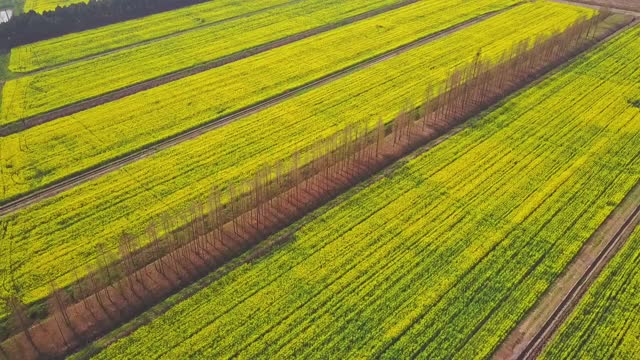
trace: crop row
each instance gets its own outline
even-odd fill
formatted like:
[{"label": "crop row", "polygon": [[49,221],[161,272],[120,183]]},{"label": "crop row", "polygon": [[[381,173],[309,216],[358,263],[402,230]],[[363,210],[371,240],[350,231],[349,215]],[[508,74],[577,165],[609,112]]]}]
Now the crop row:
[{"label": "crop row", "polygon": [[18,47],[12,49],[9,69],[14,72],[27,72],[68,62],[74,60],[154,39],[180,32],[217,23],[258,11],[263,11],[268,8],[299,0],[266,0],[242,2],[235,0],[216,0],[171,11],[164,12],[139,19],[122,22],[85,31],[70,34]]},{"label": "crop row", "polygon": [[[97,358],[163,357],[168,358],[328,358],[487,358],[533,305],[612,210],[640,178],[640,122],[625,96],[640,96],[634,85],[640,78],[636,65],[640,52],[630,55],[626,46],[639,44],[637,29],[545,82],[520,94],[458,134],[363,189],[352,192],[333,208],[325,209],[293,235],[293,241],[255,262],[243,265],[100,353]],[[615,75],[611,81],[590,74],[592,69],[605,69]]]},{"label": "crop row", "polygon": [[638,356],[640,333],[640,227],[638,227],[625,245],[606,267],[569,318],[562,326],[541,357],[541,359],[576,359],[580,358],[603,359],[632,359]]},{"label": "crop row", "polygon": [[254,56],[161,86],[17,133],[3,139],[2,154],[6,167],[10,168],[12,182],[5,187],[0,199],[6,199],[37,188],[181,132],[226,115],[337,71],[487,12],[513,4],[514,0],[483,0],[470,2],[463,0],[431,0],[418,3]]},{"label": "crop row", "polygon": [[3,87],[0,124],[11,123],[23,118],[42,113],[180,70],[185,69],[311,29],[329,24],[394,3],[399,0],[306,0],[214,26],[194,30],[134,47],[49,70],[28,75],[7,82]]},{"label": "crop row", "polygon": [[23,11],[27,12],[32,10],[39,13],[46,11],[54,10],[58,6],[62,7],[70,5],[76,3],[88,2],[88,0],[26,0],[24,6]]},{"label": "crop row", "polygon": [[9,267],[14,269],[14,277],[24,289],[25,300],[32,301],[47,295],[48,289],[45,283],[49,277],[56,277],[61,286],[74,280],[71,271],[95,259],[94,250],[96,244],[104,244],[109,248],[115,248],[117,238],[123,231],[141,235],[152,219],[168,210],[185,208],[193,200],[207,194],[212,186],[243,178],[261,165],[289,157],[293,152],[354,122],[382,118],[385,122],[391,120],[409,99],[422,99],[428,82],[437,83],[447,78],[451,67],[470,62],[481,48],[484,56],[496,58],[522,40],[565,27],[580,17],[590,14],[591,10],[547,2],[537,2],[526,4],[438,40],[357,72],[257,113],[128,165],[108,174],[4,217],[8,227],[2,246],[2,275],[7,276]]}]

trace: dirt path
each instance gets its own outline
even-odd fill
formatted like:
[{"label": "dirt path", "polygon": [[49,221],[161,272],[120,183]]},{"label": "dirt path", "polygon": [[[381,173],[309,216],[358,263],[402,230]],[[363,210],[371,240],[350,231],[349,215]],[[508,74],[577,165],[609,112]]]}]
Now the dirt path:
[{"label": "dirt path", "polygon": [[[80,62],[89,60],[128,49],[138,47],[147,44],[177,36],[205,28],[216,26],[232,21],[256,15],[268,11],[282,7],[289,6],[293,4],[301,2],[306,0],[293,0],[285,3],[274,5],[261,9],[256,10],[227,18],[204,24],[178,31],[169,34],[123,46],[71,60],[64,63],[49,66],[26,72],[16,72],[15,74],[19,77],[32,75],[67,66]],[[200,5],[199,3],[192,6]]]},{"label": "dirt path", "polygon": [[494,359],[535,359],[563,322],[570,314],[604,267],[624,244],[634,229],[640,222],[640,183],[638,183],[584,246],[562,275],[552,286],[525,319],[512,332],[494,355]]},{"label": "dirt path", "polygon": [[399,3],[373,10],[327,25],[305,31],[270,42],[198,65],[134,84],[130,86],[109,92],[84,100],[41,114],[32,116],[0,127],[0,136],[6,136],[23,131],[32,127],[66,116],[126,97],[145,90],[165,84],[240,60],[298,41],[327,32],[334,29],[416,3],[420,0],[406,0]]},{"label": "dirt path", "polygon": [[596,9],[600,9],[604,7],[608,6],[611,11],[617,13],[626,15],[630,15],[636,17],[640,17],[640,0],[551,0],[556,2],[579,6],[588,7]]},{"label": "dirt path", "polygon": [[282,102],[299,94],[343,77],[353,72],[386,60],[467,27],[508,10],[504,9],[462,23],[442,31],[425,37],[378,56],[354,65],[299,87],[289,90],[284,93],[230,114],[203,124],[184,132],[165,139],[151,146],[140,149],[134,152],[74,175],[62,181],[55,183],[6,203],[0,206],[0,216],[13,212],[29,205],[48,198],[86,182],[116,170],[127,164],[137,161],[160,151],[171,147],[242,118],[250,115]]}]

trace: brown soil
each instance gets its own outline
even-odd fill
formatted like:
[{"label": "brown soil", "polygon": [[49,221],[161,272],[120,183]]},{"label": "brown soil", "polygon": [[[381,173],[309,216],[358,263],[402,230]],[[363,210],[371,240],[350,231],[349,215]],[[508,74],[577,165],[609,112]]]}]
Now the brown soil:
[{"label": "brown soil", "polygon": [[571,4],[587,6],[597,8],[608,8],[613,11],[619,13],[635,16],[640,16],[640,1],[636,0],[552,0],[554,1]]}]

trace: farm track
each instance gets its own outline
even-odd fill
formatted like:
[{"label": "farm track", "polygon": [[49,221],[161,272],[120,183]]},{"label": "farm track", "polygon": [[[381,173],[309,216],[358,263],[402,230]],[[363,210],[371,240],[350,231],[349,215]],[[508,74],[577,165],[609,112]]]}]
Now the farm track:
[{"label": "farm track", "polygon": [[[568,0],[551,0],[553,1],[566,4],[591,8],[596,9],[600,9],[604,6],[597,4],[597,1],[581,0],[574,1]],[[608,7],[612,12],[626,15],[630,15],[636,17],[640,17],[640,11],[636,11],[634,10],[617,7]]]},{"label": "farm track", "polygon": [[205,28],[220,25],[232,21],[260,14],[260,13],[287,6],[304,1],[305,0],[294,0],[286,3],[274,5],[261,9],[219,20],[187,29],[182,30],[169,34],[131,44],[90,55],[79,58],[63,63],[45,67],[31,71],[16,73],[19,77],[32,75],[60,68],[84,61],[89,60],[121,51],[141,46],[147,44],[166,39]]},{"label": "farm track", "polygon": [[7,136],[52,121],[61,117],[68,116],[110,102],[165,84],[234,62],[274,49],[354,23],[363,20],[416,3],[420,0],[406,0],[398,3],[370,11],[330,24],[311,29],[248,49],[192,67],[180,70],[109,92],[84,100],[44,113],[32,116],[0,127],[0,137]]},{"label": "farm track", "polygon": [[[600,232],[607,232],[610,223],[617,223],[617,218],[624,217],[624,212],[629,208],[633,209],[616,231],[608,240],[597,255],[590,259],[588,252],[579,254],[570,266],[568,271],[557,283],[570,280],[581,267],[589,265],[579,277],[564,293],[555,295],[562,295],[560,303],[554,307],[541,309],[542,314],[537,314],[536,318],[546,319],[542,325],[530,339],[523,343],[515,345],[513,352],[509,353],[509,349],[504,348],[498,351],[495,358],[500,359],[515,359],[522,360],[536,359],[546,344],[553,336],[562,323],[566,320],[595,280],[608,263],[624,245],[636,226],[640,223],[640,207],[638,194],[640,194],[640,183],[638,183],[625,201],[618,206],[594,236],[595,239]],[[513,331],[505,343],[519,341],[518,337],[523,335]],[[588,259],[583,259],[582,255]]]},{"label": "farm track", "polygon": [[433,41],[502,13],[514,7],[509,7],[501,10],[485,14],[481,16],[464,22],[442,31],[427,36],[380,55],[372,58],[288,91],[230,114],[221,118],[215,119],[191,129],[160,141],[159,142],[103,164],[95,168],[82,172],[56,183],[8,202],[0,206],[0,216],[16,211],[29,205],[51,197],[86,182],[116,170],[124,166],[186,141],[193,139],[207,132],[224,126],[232,122],[280,103],[294,96],[348,75],[353,72],[376,64]]}]

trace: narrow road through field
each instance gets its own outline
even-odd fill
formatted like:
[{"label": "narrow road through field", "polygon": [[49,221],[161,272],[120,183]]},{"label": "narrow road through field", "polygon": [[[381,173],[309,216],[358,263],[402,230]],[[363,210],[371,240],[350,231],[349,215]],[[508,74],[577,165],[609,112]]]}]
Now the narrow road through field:
[{"label": "narrow road through field", "polygon": [[[603,8],[606,4],[606,0],[600,0],[604,5],[599,5],[595,4],[599,1],[579,0],[574,1],[568,0],[551,0],[557,2],[562,3],[579,6],[592,8],[595,9],[599,9]],[[612,7],[610,5],[609,9],[613,12],[636,17],[640,17],[640,11],[636,11],[627,9]]]},{"label": "narrow road through field", "polygon": [[353,72],[373,65],[423,45],[504,12],[513,7],[486,14],[456,25],[440,32],[427,36],[370,59],[346,68],[266,100],[245,108],[223,117],[215,119],[187,131],[165,139],[152,146],[143,148],[127,155],[113,160],[94,168],[76,174],[65,180],[55,183],[6,203],[0,206],[0,216],[16,211],[31,204],[53,196],[90,180],[111,172],[125,165],[139,160],[171,147],[242,118],[255,113],[282,102],[301,93],[343,77]]},{"label": "narrow road through field", "polygon": [[420,0],[405,0],[398,3],[370,11],[329,24],[308,30],[248,49],[192,67],[166,74],[156,78],[143,81],[130,86],[109,92],[41,114],[32,116],[10,124],[0,127],[0,136],[7,136],[50,121],[98,106],[102,104],[120,99],[142,91],[168,83],[237,61],[298,41],[344,26],[416,3]]},{"label": "narrow road through field", "polygon": [[536,306],[518,326],[514,329],[494,355],[494,359],[535,359],[562,324],[568,317],[603,269],[625,243],[635,228],[640,222],[640,181],[618,206],[585,245],[563,274],[552,286],[546,294]]}]

